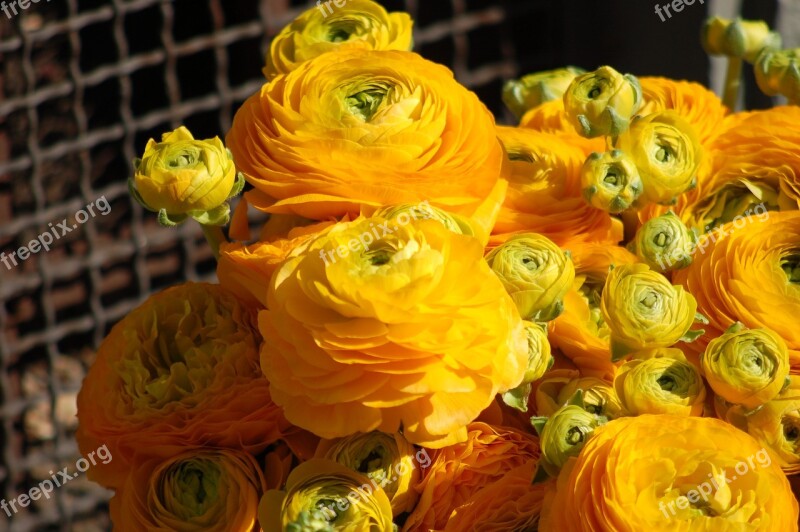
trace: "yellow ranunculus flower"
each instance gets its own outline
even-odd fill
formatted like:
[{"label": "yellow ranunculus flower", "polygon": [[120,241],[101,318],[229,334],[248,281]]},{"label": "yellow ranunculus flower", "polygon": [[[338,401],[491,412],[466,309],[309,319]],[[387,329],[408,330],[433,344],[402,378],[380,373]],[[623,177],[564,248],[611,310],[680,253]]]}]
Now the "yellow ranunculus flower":
[{"label": "yellow ranunculus flower", "polygon": [[781,48],[781,35],[771,30],[766,22],[759,20],[755,21],[738,19],[730,20],[716,16],[710,18],[705,22],[702,32],[702,44],[707,53],[711,55],[726,55],[732,57],[742,58],[751,63],[755,62],[758,55],[764,48]]},{"label": "yellow ranunculus flower", "polygon": [[368,478],[332,460],[312,459],[301,464],[290,473],[284,491],[270,490],[265,493],[258,508],[258,520],[264,532],[296,532],[336,530],[346,532],[393,532],[392,509],[386,493],[381,489],[375,489]]},{"label": "yellow ranunculus flower", "polygon": [[685,348],[700,354],[712,339],[721,335],[737,321],[752,329],[767,328],[778,334],[788,346],[791,366],[800,366],[800,329],[797,325],[797,318],[800,314],[800,283],[794,269],[799,262],[800,212],[770,212],[767,220],[746,219],[724,225],[709,238],[701,237],[698,247],[704,250],[695,254],[693,263],[688,267],[673,273],[673,282],[682,285],[696,298],[699,312],[707,318],[710,324],[703,326],[707,333]]},{"label": "yellow ranunculus flower", "polygon": [[419,479],[421,466],[416,463],[416,449],[400,433],[388,434],[376,431],[365,433],[358,433],[344,438],[333,440],[321,440],[314,457],[335,461],[365,476],[376,486],[381,488],[389,498],[395,516],[414,509],[418,496],[413,487]]},{"label": "yellow ranunculus flower", "polygon": [[451,213],[423,202],[413,204],[407,203],[383,207],[370,215],[394,220],[402,226],[412,220],[429,219],[438,221],[449,230],[457,234],[475,236],[485,243],[488,239],[488,233],[491,229],[489,221],[484,219],[480,220]]},{"label": "yellow ranunculus flower", "polygon": [[649,220],[638,229],[632,246],[637,256],[652,269],[663,272],[684,268],[692,263],[692,255],[696,248],[695,235],[687,229],[679,217],[671,212],[665,214]]},{"label": "yellow ranunculus flower", "polygon": [[687,333],[695,318],[697,303],[692,295],[679,286],[673,286],[663,275],[651,270],[646,264],[633,264],[616,267],[609,274],[602,294],[601,307],[604,319],[611,332],[612,353],[618,356],[623,355],[627,352],[659,347],[669,347],[677,342]]},{"label": "yellow ranunculus flower", "polygon": [[[490,248],[502,243],[515,233],[539,233],[560,246],[566,240],[578,238],[587,241],[618,243],[623,238],[623,228],[621,222],[587,204],[581,196],[580,183],[580,170],[586,156],[580,147],[573,145],[572,140],[567,138],[556,138],[552,133],[536,131],[529,129],[498,126],[497,133],[506,150],[510,173],[508,189],[490,238]],[[573,138],[582,139],[573,133]]]},{"label": "yellow ranunculus flower", "polygon": [[388,13],[379,3],[372,0],[347,0],[344,6],[339,6],[330,1],[320,2],[300,15],[288,25],[272,40],[263,73],[269,81],[281,74],[285,74],[295,69],[301,64],[327,52],[341,49],[364,50],[410,50],[413,45],[412,27],[413,21],[408,13],[400,12]]},{"label": "yellow ranunculus flower", "polygon": [[614,382],[616,393],[624,407],[631,415],[654,414],[667,414],[700,416],[703,412],[706,390],[702,377],[698,369],[688,361],[681,350],[672,348],[663,348],[636,353],[632,359],[621,366]]},{"label": "yellow ranunculus flower", "polygon": [[247,100],[237,112],[226,140],[238,167],[255,189],[244,194],[250,206],[274,214],[293,214],[317,221],[359,215],[363,209],[426,201],[446,211],[470,217],[493,209],[503,202],[507,172],[503,148],[495,134],[494,117],[475,95],[457,82],[451,70],[408,51],[342,50],[322,55],[271,81]]},{"label": "yellow ranunculus flower", "polygon": [[592,72],[583,74],[575,78],[563,96],[564,108],[570,121],[577,132],[584,137],[591,138],[601,136],[617,136],[627,129],[631,119],[642,106],[642,96],[641,87],[638,80],[630,74],[623,75],[610,67],[604,66]]},{"label": "yellow ranunculus flower", "polygon": [[746,329],[740,324],[736,324],[724,334],[710,341],[701,359],[703,373],[714,392],[730,403],[741,405],[748,410],[752,410],[775,398],[785,385],[785,380],[789,373],[789,361],[788,348],[782,338],[769,329]]},{"label": "yellow ranunculus flower", "polygon": [[527,111],[545,102],[560,99],[576,76],[584,74],[585,70],[575,67],[569,66],[563,68],[524,75],[518,80],[510,80],[505,83],[502,94],[503,101],[519,120]]},{"label": "yellow ranunculus flower", "polygon": [[576,272],[576,279],[581,282],[578,287],[569,291],[565,297],[565,310],[557,319],[551,322],[552,332],[549,340],[580,369],[583,375],[595,376],[611,381],[616,371],[612,358],[609,345],[611,332],[600,308],[601,296],[610,267],[636,263],[639,259],[623,247],[570,241],[565,244],[566,249],[570,249]]},{"label": "yellow ranunculus flower", "polygon": [[619,149],[600,154],[595,152],[587,158],[581,172],[581,184],[584,196],[589,203],[598,209],[615,214],[626,210],[638,199],[644,187],[637,168],[632,159]]},{"label": "yellow ranunculus flower", "polygon": [[535,417],[531,420],[534,427],[539,435],[542,455],[539,463],[540,471],[537,476],[541,475],[542,471],[551,477],[557,477],[560,470],[570,458],[578,455],[597,427],[603,425],[607,420],[586,410],[583,406],[576,404],[568,404],[561,407],[549,417]]},{"label": "yellow ranunculus flower", "polygon": [[536,412],[537,416],[551,416],[561,407],[567,404],[577,391],[581,390],[583,394],[584,409],[591,413],[612,420],[625,414],[623,408],[612,385],[607,381],[594,377],[582,377],[577,370],[558,369],[546,373],[536,388],[535,398]]},{"label": "yellow ranunculus flower", "polygon": [[800,472],[800,376],[790,375],[790,385],[786,388],[775,398],[756,411],[745,416],[745,430],[769,450],[786,474],[795,474]]},{"label": "yellow ranunculus flower", "polygon": [[519,386],[527,369],[528,355],[524,327],[513,302],[485,261],[480,260],[484,248],[476,238],[454,233],[435,220],[413,220],[404,225],[377,216],[331,226],[309,243],[303,251],[290,258],[273,274],[266,309],[259,314],[259,327],[265,339],[261,353],[261,366],[269,381],[272,396],[292,422],[325,438],[343,437],[358,431],[380,430],[391,434],[401,429],[409,442],[437,448],[465,438],[467,425],[491,404],[497,394]]},{"label": "yellow ranunculus flower", "polygon": [[596,429],[576,460],[572,461],[561,471],[555,491],[545,498],[539,530],[543,532],[593,532],[611,530],[618,532],[688,532],[692,531],[737,532],[745,530],[768,532],[783,532],[797,529],[798,505],[787,478],[755,439],[721,420],[706,417],[663,415],[642,415],[614,420]]},{"label": "yellow ranunculus flower", "polygon": [[682,81],[657,77],[640,77],[644,101],[644,105],[638,113],[644,116],[666,110],[672,110],[676,112],[694,128],[702,144],[705,144],[718,135],[724,126],[724,121],[728,111],[718,96],[708,88],[696,82]]},{"label": "yellow ranunculus flower", "polygon": [[633,120],[628,130],[619,136],[616,147],[630,156],[638,169],[644,185],[641,201],[668,204],[674,202],[679,195],[696,186],[696,174],[702,158],[702,149],[693,127],[674,111],[663,111]]},{"label": "yellow ranunculus flower", "polygon": [[572,285],[575,277],[574,267],[568,255],[551,241],[542,235],[528,233],[513,236],[486,256],[486,260],[512,298],[523,319],[530,319],[538,321],[549,321],[558,316],[563,310],[563,297]]},{"label": "yellow ranunculus flower", "polygon": [[758,57],[757,62],[754,66],[755,77],[759,87],[765,94],[772,96],[780,94],[784,96],[792,103],[796,104],[800,102],[800,48],[781,50],[765,49]]},{"label": "yellow ranunculus flower", "polygon": [[227,200],[241,191],[244,181],[237,178],[236,168],[228,152],[219,137],[205,140],[195,140],[187,128],[182,126],[175,130],[163,134],[161,143],[150,138],[141,160],[135,161],[135,175],[128,184],[135,199],[148,209],[159,213],[159,221],[165,225],[173,225],[191,217],[206,225],[225,225],[230,217],[230,209]]},{"label": "yellow ranunculus flower", "polygon": [[151,459],[136,463],[110,502],[110,512],[115,531],[132,532],[166,530],[181,532],[221,532],[226,531],[249,532],[258,528],[256,522],[259,499],[266,487],[265,479],[258,463],[249,453],[226,450],[209,450],[201,448],[190,448],[181,453],[166,459]]}]

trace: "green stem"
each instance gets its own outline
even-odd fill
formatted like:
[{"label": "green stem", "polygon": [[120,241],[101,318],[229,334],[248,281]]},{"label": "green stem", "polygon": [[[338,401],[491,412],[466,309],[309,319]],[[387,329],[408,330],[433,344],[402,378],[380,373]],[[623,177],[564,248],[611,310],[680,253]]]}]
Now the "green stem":
[{"label": "green stem", "polygon": [[220,226],[200,224],[205,237],[209,244],[216,260],[219,258],[219,250],[221,243],[226,243],[228,242]]},{"label": "green stem", "polygon": [[741,84],[741,78],[743,62],[742,58],[732,56],[728,58],[728,66],[725,84],[723,103],[733,112],[735,111]]}]

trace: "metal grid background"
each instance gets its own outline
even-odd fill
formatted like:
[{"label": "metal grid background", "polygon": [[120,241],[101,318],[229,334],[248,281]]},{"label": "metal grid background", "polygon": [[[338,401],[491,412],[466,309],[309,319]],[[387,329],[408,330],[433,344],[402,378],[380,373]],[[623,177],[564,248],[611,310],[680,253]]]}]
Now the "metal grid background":
[{"label": "metal grid background", "polygon": [[[0,486],[2,499],[11,500],[51,475],[47,471],[73,466],[79,455],[74,439],[76,395],[96,348],[113,324],[153,292],[184,280],[213,279],[214,262],[196,224],[188,223],[178,229],[159,228],[154,217],[129,199],[126,187],[131,162],[149,138],[185,123],[201,139],[227,132],[237,106],[262,85],[260,70],[269,39],[310,3],[285,0],[41,0],[10,19],[0,13],[0,251],[9,254],[65,218],[73,225],[75,212],[104,195],[112,207],[109,214],[92,219],[10,270],[0,263]],[[550,1],[407,0],[382,3],[389,9],[409,11],[416,21],[415,48],[428,58],[450,65],[461,82],[474,89],[495,112],[500,112],[501,80],[516,75],[520,62],[539,62],[537,57],[520,58],[510,35],[525,33],[525,21],[544,23]],[[104,530],[110,528],[106,510],[109,493],[80,477],[55,490],[53,499],[36,501],[10,518],[0,511],[0,530]],[[526,49],[543,55],[554,48],[546,33],[524,36]]]}]

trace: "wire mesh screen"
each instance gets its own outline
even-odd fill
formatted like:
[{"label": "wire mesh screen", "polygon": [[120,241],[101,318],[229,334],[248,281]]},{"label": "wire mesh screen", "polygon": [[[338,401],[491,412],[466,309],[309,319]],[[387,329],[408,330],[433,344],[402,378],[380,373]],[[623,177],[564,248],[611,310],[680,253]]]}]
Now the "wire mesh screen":
[{"label": "wire mesh screen", "polygon": [[[131,172],[130,161],[141,152],[147,140],[184,123],[201,139],[227,132],[236,108],[264,82],[260,70],[270,37],[310,4],[305,2],[240,0],[18,0],[0,13],[0,260],[0,388],[2,407],[0,484],[4,500],[12,500],[80,457],[73,436],[76,426],[75,398],[94,351],[113,324],[153,292],[180,281],[213,279],[215,264],[196,223],[169,230],[158,226],[155,218],[128,197],[126,181]],[[416,21],[415,48],[426,57],[450,65],[460,81],[475,90],[493,111],[500,112],[501,80],[516,75],[520,62],[540,62],[521,53],[511,37],[524,36],[525,50],[552,51],[547,32],[528,33],[525,24],[536,19],[541,28],[550,1],[494,2],[471,0],[411,0],[382,3],[390,10],[408,10]],[[17,512],[0,512],[0,530],[106,530],[110,525],[105,508],[110,494],[80,476]],[[37,238],[42,246],[28,246]]]}]

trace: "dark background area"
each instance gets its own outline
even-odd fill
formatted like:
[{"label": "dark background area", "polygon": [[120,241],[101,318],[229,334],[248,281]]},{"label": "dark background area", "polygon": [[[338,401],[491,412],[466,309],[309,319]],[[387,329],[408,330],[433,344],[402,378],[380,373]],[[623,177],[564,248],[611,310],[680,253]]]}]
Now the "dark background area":
[{"label": "dark background area", "polygon": [[[212,280],[215,263],[195,223],[166,230],[128,197],[126,186],[131,160],[141,153],[147,140],[184,123],[199,139],[225,134],[239,105],[261,86],[263,59],[270,38],[311,2],[280,0],[41,0],[10,20],[0,11],[0,252],[11,253],[59,221],[104,195],[112,206],[108,216],[98,216],[55,243],[48,253],[37,253],[10,271],[0,263],[0,498],[12,499],[49,476],[46,471],[73,465],[78,455],[74,440],[74,399],[95,349],[113,324],[153,292],[185,280]],[[415,20],[415,49],[426,58],[449,65],[460,81],[475,91],[503,123],[512,123],[499,98],[504,80],[527,73],[573,64],[590,70],[605,63],[636,75],[660,75],[708,83],[709,61],[699,45],[699,31],[707,9],[697,2],[663,23],[654,11],[655,1],[643,0],[389,0],[380,2],[390,10],[408,10]],[[50,501],[38,501],[10,519],[0,512],[0,530],[105,530],[110,526],[105,512],[108,493],[80,478],[57,490]],[[776,0],[745,0],[743,15],[774,21]],[[750,87],[746,101],[749,108],[769,106],[770,102]]]}]

